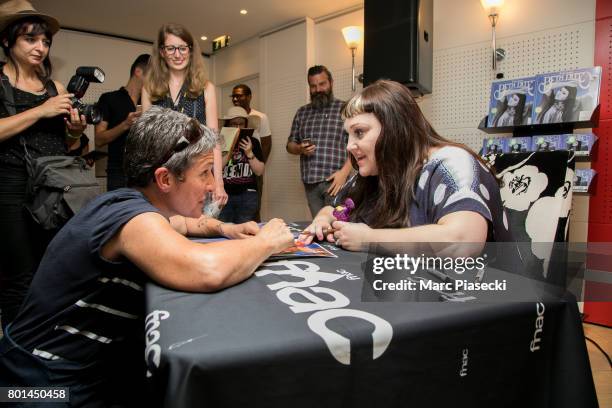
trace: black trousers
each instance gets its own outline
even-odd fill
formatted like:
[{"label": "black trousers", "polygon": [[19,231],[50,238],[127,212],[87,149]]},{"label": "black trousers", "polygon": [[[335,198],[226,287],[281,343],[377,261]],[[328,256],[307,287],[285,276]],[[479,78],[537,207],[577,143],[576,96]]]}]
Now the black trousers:
[{"label": "black trousers", "polygon": [[1,320],[3,329],[14,319],[25,297],[33,276],[50,241],[57,231],[44,231],[32,218],[25,208],[27,175],[25,169],[7,166],[0,166],[0,308],[2,312]]}]

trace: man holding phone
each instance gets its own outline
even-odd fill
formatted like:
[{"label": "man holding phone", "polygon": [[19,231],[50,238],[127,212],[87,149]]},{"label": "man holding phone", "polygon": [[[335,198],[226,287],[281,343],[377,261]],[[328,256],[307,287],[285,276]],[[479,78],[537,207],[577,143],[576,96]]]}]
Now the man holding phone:
[{"label": "man holding phone", "polygon": [[308,70],[308,80],[311,102],[299,108],[294,117],[291,132],[285,149],[291,154],[300,155],[301,177],[305,187],[309,208],[313,217],[326,205],[331,205],[334,197],[345,182],[351,170],[351,164],[347,154],[348,134],[344,131],[341,112],[344,102],[333,97],[333,81],[331,73],[327,68],[321,65],[315,65]]},{"label": "man holding phone", "polygon": [[98,106],[102,114],[102,121],[95,126],[95,144],[97,148],[108,145],[108,159],[106,171],[107,175],[107,191],[125,187],[126,181],[122,166],[123,160],[125,141],[132,125],[141,114],[140,97],[144,79],[150,56],[149,54],[142,54],[136,58],[130,69],[130,78],[126,86],[115,91],[102,94],[98,102]]}]

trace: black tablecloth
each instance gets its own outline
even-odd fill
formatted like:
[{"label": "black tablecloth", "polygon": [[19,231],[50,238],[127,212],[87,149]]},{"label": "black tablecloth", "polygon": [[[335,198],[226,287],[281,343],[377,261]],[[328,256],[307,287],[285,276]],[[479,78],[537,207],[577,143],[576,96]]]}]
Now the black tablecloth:
[{"label": "black tablecloth", "polygon": [[[173,291],[151,284],[147,285],[146,356],[152,392],[164,407],[438,407],[446,405],[461,407],[596,407],[597,402],[577,307],[574,301],[494,303],[466,303],[362,302],[364,254],[337,251],[339,257],[293,260],[261,266],[257,275],[236,286],[214,294],[192,294]],[[290,276],[288,270],[297,268],[309,271]]]}]

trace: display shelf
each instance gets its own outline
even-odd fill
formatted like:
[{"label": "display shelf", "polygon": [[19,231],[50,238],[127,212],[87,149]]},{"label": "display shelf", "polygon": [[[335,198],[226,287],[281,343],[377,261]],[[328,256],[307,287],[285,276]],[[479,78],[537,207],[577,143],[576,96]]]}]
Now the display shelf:
[{"label": "display shelf", "polygon": [[497,127],[486,127],[488,115],[484,117],[479,124],[478,129],[488,134],[498,134],[511,133],[514,137],[540,135],[573,133],[575,129],[598,127],[599,121],[600,105],[598,105],[593,112],[590,119],[586,121],[569,122],[545,124],[537,124],[517,126]]}]

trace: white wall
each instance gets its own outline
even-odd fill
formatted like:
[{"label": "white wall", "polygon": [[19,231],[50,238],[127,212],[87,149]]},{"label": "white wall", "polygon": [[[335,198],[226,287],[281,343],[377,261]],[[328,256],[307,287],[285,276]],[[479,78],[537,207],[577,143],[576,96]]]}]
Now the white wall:
[{"label": "white wall", "polygon": [[[487,112],[490,88],[494,75],[491,65],[490,23],[478,0],[436,0],[434,4],[434,58],[433,93],[423,104],[425,114],[439,132],[445,136],[478,150],[485,134],[475,128]],[[546,72],[592,66],[594,57],[595,0],[542,0],[537,2],[529,0],[507,0],[500,14],[497,26],[497,46],[505,49],[507,53],[506,59],[500,62],[498,71],[504,73],[506,79],[528,76]],[[587,241],[588,195],[574,195],[570,228],[570,241]],[[577,163],[577,167],[588,167],[590,163]]]},{"label": "white wall", "polygon": [[91,84],[84,99],[89,102],[95,102],[102,93],[119,88],[127,83],[130,67],[136,57],[143,53],[151,53],[151,44],[120,39],[99,35],[67,30],[61,30],[54,36],[51,54],[51,59],[54,71],[53,77],[66,85],[78,66],[98,66],[104,70],[106,77],[104,84]]},{"label": "white wall", "polygon": [[260,67],[260,53],[259,38],[253,38],[236,46],[229,47],[216,52],[213,58],[211,58],[211,63],[214,67],[215,74],[214,81],[217,86],[222,86],[239,78],[249,77],[258,74]]},{"label": "white wall", "polygon": [[[338,98],[347,99],[351,94],[350,52],[345,46],[340,29],[349,25],[363,25],[363,9],[318,22],[308,19],[301,23],[270,34],[234,45],[205,60],[212,80],[220,87],[242,79],[259,80],[259,108],[270,116],[273,139],[272,154],[266,169],[262,214],[264,218],[279,216],[293,220],[310,218],[299,174],[299,159],[285,152],[285,146],[293,116],[298,107],[308,102],[306,71],[309,66],[319,63],[328,66],[334,75],[334,92]],[[490,83],[495,76],[490,67],[490,27],[488,19],[478,0],[434,0],[434,78],[433,94],[421,99],[419,103],[425,114],[441,134],[477,148],[483,136],[476,128],[479,121],[486,113]],[[595,0],[542,0],[538,2],[527,0],[507,0],[497,24],[498,46],[507,49],[507,58],[498,65],[508,79],[543,72],[593,65]],[[150,51],[151,45],[62,30],[54,40],[52,55],[57,79],[66,84],[77,65],[99,65],[106,71],[108,80],[104,85],[92,85],[86,100],[96,100],[99,93],[116,88],[125,83],[130,65],[136,55]],[[588,201],[586,197],[576,197],[574,204],[574,221],[570,230],[574,237],[586,236]],[[362,72],[363,50],[359,47],[356,58],[357,72]]]},{"label": "white wall", "polygon": [[[506,0],[500,15],[496,29],[498,38],[502,38],[524,34],[535,33],[582,22],[593,21],[595,17],[595,0],[542,0],[538,1],[528,0]],[[466,45],[490,40],[491,27],[486,14],[478,0],[434,0],[434,32],[435,36],[434,45],[435,50],[460,47]]]},{"label": "white wall", "polygon": [[[259,38],[235,45],[212,56],[215,74],[214,81],[218,86],[251,76],[259,75],[259,109],[269,115],[273,140],[272,152],[266,167],[262,205],[262,218],[282,217],[288,220],[305,220],[310,218],[299,170],[299,158],[286,152],[285,147],[293,117],[298,108],[309,101],[306,74],[309,67],[316,64],[326,65],[332,72],[334,79],[334,92],[337,98],[347,100],[351,95],[351,55],[341,34],[341,28],[351,25],[363,25],[363,9],[316,23],[307,17],[302,23]],[[363,49],[359,47],[356,57],[357,72],[362,73]],[[259,45],[259,53],[254,52],[256,40]]]},{"label": "white wall", "polygon": [[299,158],[289,154],[284,150],[292,119],[298,107],[307,103],[307,96],[305,74],[309,66],[313,64],[308,51],[312,46],[314,22],[307,18],[303,23],[264,37],[260,40],[261,63],[260,68],[260,101],[263,111],[269,116],[272,134],[272,149],[266,168],[262,201],[262,219],[268,219],[272,217],[282,217],[289,220],[307,219],[308,215],[303,187],[299,177]]}]

